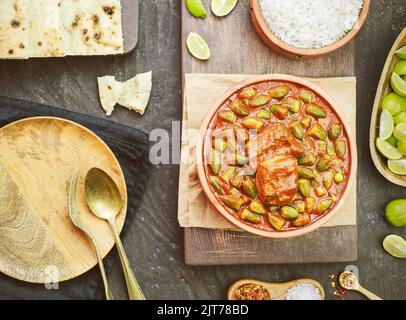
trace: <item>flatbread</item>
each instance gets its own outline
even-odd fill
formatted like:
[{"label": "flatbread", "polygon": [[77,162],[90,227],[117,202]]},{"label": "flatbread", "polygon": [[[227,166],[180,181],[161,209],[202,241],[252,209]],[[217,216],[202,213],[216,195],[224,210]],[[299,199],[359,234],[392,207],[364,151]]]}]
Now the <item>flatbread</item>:
[{"label": "flatbread", "polygon": [[152,72],[146,72],[148,73],[139,74],[125,82],[119,82],[115,80],[115,77],[111,76],[98,77],[99,95],[102,107],[106,111],[106,115],[110,116],[114,110],[115,105],[118,104],[129,109],[137,112],[143,115],[148,104],[152,87]]},{"label": "flatbread", "polygon": [[119,54],[124,52],[121,13],[121,4],[120,0],[62,0],[61,5],[60,12],[62,12],[62,19],[64,31],[64,41],[66,50],[68,55],[98,55]]},{"label": "flatbread", "polygon": [[0,0],[0,59],[26,59],[29,57],[28,46],[28,0]]},{"label": "flatbread", "polygon": [[152,89],[152,72],[146,72],[148,73],[139,74],[133,78],[125,82],[118,100],[118,104],[127,108],[135,111],[143,115],[148,104],[150,98],[150,94]]},{"label": "flatbread", "polygon": [[105,76],[103,77],[99,77],[98,79],[99,95],[102,107],[106,112],[106,116],[110,116],[114,110],[114,107],[117,103],[120,94],[122,89],[122,83],[115,80],[115,77],[111,76]]},{"label": "flatbread", "polygon": [[[60,10],[59,1],[55,0],[30,0],[29,9],[29,37],[30,57],[61,57],[65,55],[63,36],[63,29],[60,14]],[[64,1],[60,0],[62,4]]]}]

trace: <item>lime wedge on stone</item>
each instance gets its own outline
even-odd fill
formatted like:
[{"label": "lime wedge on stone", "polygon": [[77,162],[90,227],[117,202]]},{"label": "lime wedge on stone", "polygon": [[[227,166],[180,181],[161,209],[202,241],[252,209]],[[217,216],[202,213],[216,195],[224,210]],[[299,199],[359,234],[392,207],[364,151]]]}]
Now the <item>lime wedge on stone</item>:
[{"label": "lime wedge on stone", "polygon": [[238,1],[239,0],[212,0],[212,3],[211,8],[213,12],[216,16],[222,17],[228,15],[235,7]]},{"label": "lime wedge on stone", "polygon": [[203,38],[199,35],[196,33],[192,32],[188,35],[187,40],[187,46],[191,54],[196,58],[202,60],[208,60],[210,57],[210,50],[207,44]]},{"label": "lime wedge on stone", "polygon": [[406,158],[401,158],[403,159],[395,160],[388,160],[388,167],[390,171],[398,175],[406,175]]},{"label": "lime wedge on stone", "polygon": [[402,155],[394,146],[387,142],[379,138],[377,138],[376,141],[376,146],[378,150],[382,155],[388,159],[395,160],[401,159],[402,157]]},{"label": "lime wedge on stone", "polygon": [[384,109],[382,111],[380,119],[379,136],[380,139],[385,140],[389,139],[392,135],[394,128],[394,121],[392,116],[390,112]]},{"label": "lime wedge on stone", "polygon": [[398,74],[394,73],[393,73],[391,77],[391,84],[394,91],[399,95],[403,97],[406,97],[406,81],[401,78]]},{"label": "lime wedge on stone", "polygon": [[401,60],[395,65],[394,72],[397,74],[403,76],[401,75],[406,75],[406,60]]},{"label": "lime wedge on stone", "polygon": [[406,46],[405,46],[401,48],[396,51],[396,53],[399,59],[406,59]]},{"label": "lime wedge on stone", "polygon": [[404,123],[400,123],[395,127],[394,132],[393,131],[395,137],[397,140],[406,141],[406,124]]},{"label": "lime wedge on stone", "polygon": [[185,0],[185,3],[187,8],[191,15],[192,15],[197,18],[201,18],[203,19],[207,17],[207,14],[202,2],[202,0]]},{"label": "lime wedge on stone", "polygon": [[384,249],[390,254],[395,257],[400,258],[406,258],[406,242],[402,237],[395,235],[389,235],[384,239],[383,244]]}]

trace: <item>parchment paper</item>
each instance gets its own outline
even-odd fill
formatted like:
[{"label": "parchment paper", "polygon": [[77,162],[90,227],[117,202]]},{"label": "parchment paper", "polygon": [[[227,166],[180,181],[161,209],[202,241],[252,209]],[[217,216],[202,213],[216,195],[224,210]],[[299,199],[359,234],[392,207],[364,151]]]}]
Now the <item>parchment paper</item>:
[{"label": "parchment paper", "polygon": [[[227,75],[205,74],[185,74],[185,81],[183,115],[182,140],[179,192],[178,220],[181,227],[196,227],[216,229],[237,229],[234,225],[229,222],[213,207],[206,197],[200,185],[197,175],[194,156],[194,148],[197,131],[200,127],[204,117],[217,98],[229,88],[252,77],[252,75]],[[312,78],[308,80],[317,85],[327,93],[334,100],[338,103],[350,123],[353,133],[356,128],[356,77],[346,77],[344,78]],[[342,208],[324,227],[343,225],[356,225],[356,182],[353,188]]]}]

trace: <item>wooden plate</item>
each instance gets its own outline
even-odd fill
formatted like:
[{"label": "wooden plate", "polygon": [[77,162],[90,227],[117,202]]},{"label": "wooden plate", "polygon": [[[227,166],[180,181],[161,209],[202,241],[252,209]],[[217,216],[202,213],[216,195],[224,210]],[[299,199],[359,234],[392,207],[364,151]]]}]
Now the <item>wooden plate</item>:
[{"label": "wooden plate", "polygon": [[275,52],[286,57],[299,60],[314,59],[329,54],[346,45],[353,39],[363,26],[368,14],[370,6],[370,0],[364,0],[363,8],[362,8],[358,22],[356,23],[351,31],[347,33],[345,37],[333,44],[319,49],[303,49],[288,44],[282,41],[272,32],[262,14],[260,6],[259,0],[250,0],[250,12],[253,25],[263,42]]},{"label": "wooden plate", "polygon": [[123,228],[127,206],[127,194],[124,176],[119,164],[111,150],[101,139],[89,130],[71,121],[52,117],[35,117],[14,122],[0,129],[0,179],[0,200],[0,264],[0,271],[16,279],[36,283],[47,283],[52,276],[58,275],[58,281],[65,281],[81,275],[97,264],[93,248],[85,235],[72,224],[68,210],[68,190],[72,173],[75,168],[79,168],[80,174],[77,199],[79,212],[83,215],[96,237],[103,257],[112,249],[114,241],[107,223],[93,216],[87,207],[84,192],[84,178],[90,167],[99,167],[111,175],[119,187],[122,195],[123,208],[117,219],[119,230]]},{"label": "wooden plate", "polygon": [[228,300],[234,300],[234,292],[242,286],[248,284],[255,284],[263,287],[267,289],[270,296],[270,300],[285,300],[287,291],[292,287],[299,284],[307,283],[311,284],[317,288],[320,292],[321,300],[325,300],[325,294],[324,289],[320,283],[314,280],[310,279],[299,279],[288,282],[280,283],[272,283],[254,280],[252,279],[243,279],[245,280],[240,280],[231,285],[228,291]]},{"label": "wooden plate", "polygon": [[376,148],[375,143],[376,138],[379,136],[379,125],[381,110],[381,104],[384,97],[392,91],[390,80],[393,71],[398,59],[395,53],[398,49],[406,45],[406,27],[398,37],[393,46],[389,54],[380,79],[373,108],[370,127],[370,151],[374,163],[379,172],[388,180],[398,185],[406,187],[406,176],[396,175],[390,171],[387,165],[387,160],[380,154]]}]

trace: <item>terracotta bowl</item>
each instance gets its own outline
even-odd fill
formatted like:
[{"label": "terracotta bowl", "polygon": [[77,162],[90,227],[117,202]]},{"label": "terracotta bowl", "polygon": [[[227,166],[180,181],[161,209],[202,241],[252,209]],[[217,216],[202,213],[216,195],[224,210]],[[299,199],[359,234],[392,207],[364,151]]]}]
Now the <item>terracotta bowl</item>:
[{"label": "terracotta bowl", "polygon": [[[253,234],[269,238],[290,238],[300,236],[308,233],[317,229],[329,221],[341,208],[351,190],[356,177],[357,161],[357,157],[356,140],[354,136],[347,120],[337,104],[321,89],[317,86],[301,78],[287,75],[274,74],[258,76],[243,82],[233,87],[226,92],[215,102],[206,115],[200,128],[199,135],[196,147],[196,157],[197,171],[200,182],[205,193],[209,200],[219,212],[222,215],[230,222],[239,228]],[[206,170],[204,162],[204,153],[206,140],[211,138],[206,136],[206,132],[221,106],[235,93],[245,87],[265,81],[286,82],[296,84],[312,90],[325,100],[336,114],[339,119],[348,138],[348,149],[351,161],[350,173],[348,178],[348,182],[342,196],[338,201],[333,209],[329,212],[309,225],[298,229],[286,231],[270,231],[262,230],[246,224],[228,212],[216,197],[213,192],[206,177]]]},{"label": "terracotta bowl", "polygon": [[261,10],[259,0],[250,0],[250,12],[253,25],[255,29],[265,44],[271,48],[275,52],[289,58],[299,60],[304,60],[315,59],[331,53],[346,45],[353,39],[363,26],[368,14],[370,6],[370,0],[364,0],[364,4],[360,14],[358,22],[354,25],[353,29],[349,32],[341,39],[335,43],[325,47],[317,49],[303,49],[287,44],[279,39],[272,31],[269,27],[264,18]]}]

